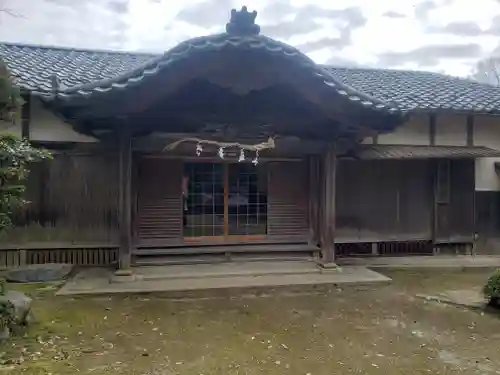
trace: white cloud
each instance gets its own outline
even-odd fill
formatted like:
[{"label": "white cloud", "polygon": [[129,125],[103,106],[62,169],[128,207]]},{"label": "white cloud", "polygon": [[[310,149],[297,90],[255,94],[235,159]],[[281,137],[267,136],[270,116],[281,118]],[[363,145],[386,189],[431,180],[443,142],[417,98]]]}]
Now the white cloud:
[{"label": "white cloud", "polygon": [[[467,74],[476,60],[490,53],[499,46],[498,36],[486,35],[494,16],[500,13],[500,2],[493,0],[433,0],[336,0],[255,0],[250,3],[244,0],[64,0],[0,0],[0,8],[10,9],[24,17],[14,17],[4,14],[0,16],[0,38],[5,41],[102,49],[144,50],[161,52],[190,37],[203,35],[223,30],[224,24],[217,22],[210,26],[210,14],[200,14],[204,26],[180,19],[178,14],[189,7],[196,12],[196,6],[208,1],[228,9],[220,10],[229,14],[231,8],[248,4],[251,9],[257,9],[262,15],[270,5],[278,9],[271,20],[268,16],[260,17],[270,30],[275,30],[288,21],[285,37],[280,35],[279,39],[296,46],[324,40],[326,44],[316,46],[307,54],[317,62],[324,63],[335,57],[360,64],[377,65],[379,55],[389,52],[404,53],[430,45],[479,44],[482,48],[482,56],[439,57],[439,63],[429,67],[418,61],[409,61],[401,65],[388,65],[399,68],[422,68],[462,75]],[[293,21],[299,23],[304,21],[299,16],[303,10],[314,6],[325,11],[359,7],[366,22],[355,26],[349,30],[349,18],[331,15],[314,19],[312,28],[298,27],[295,33]],[[484,35],[460,37],[436,30],[451,22],[473,22],[486,31]],[[345,43],[330,47],[328,40],[344,38]],[[389,17],[387,12],[398,13],[400,17]]]},{"label": "white cloud", "polygon": [[443,25],[450,22],[465,21],[477,23],[481,28],[485,28],[489,27],[494,16],[500,14],[500,3],[496,0],[478,0],[474,1],[468,0],[453,0],[445,7],[438,8],[433,11],[428,20],[434,24]]}]

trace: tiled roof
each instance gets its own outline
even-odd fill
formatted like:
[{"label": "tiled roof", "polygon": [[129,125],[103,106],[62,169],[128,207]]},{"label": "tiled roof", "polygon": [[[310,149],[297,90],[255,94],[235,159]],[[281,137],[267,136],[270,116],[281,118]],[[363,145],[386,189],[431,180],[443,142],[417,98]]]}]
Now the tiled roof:
[{"label": "tiled roof", "polygon": [[[29,69],[33,59],[40,61],[51,74],[57,74],[60,69],[68,72],[73,69],[77,70],[69,84],[61,87],[62,78],[54,86],[52,82],[54,77],[42,77],[50,79],[51,83],[49,90],[46,82],[43,88],[34,86],[34,90],[49,100],[55,97],[64,100],[70,100],[74,98],[88,98],[110,92],[124,90],[145,82],[147,77],[154,76],[163,70],[172,67],[177,61],[206,52],[217,52],[223,50],[260,50],[279,57],[300,67],[313,79],[323,84],[327,90],[361,107],[373,109],[380,112],[395,113],[401,112],[398,107],[387,102],[379,100],[340,82],[324,69],[298,50],[288,45],[262,35],[237,35],[224,33],[189,39],[161,55],[140,62],[134,59],[135,55],[130,54],[129,69],[126,69],[128,62],[121,59],[117,62],[119,69],[126,68],[111,77],[104,77],[100,80],[95,80],[96,70],[104,69],[106,75],[110,75],[114,63],[110,53],[106,53],[104,61],[98,61],[99,53],[82,51],[76,52],[67,50],[62,54],[60,48],[54,55],[49,48],[18,47],[17,51],[23,51],[35,54],[32,59],[24,58],[25,64],[20,66],[19,61],[6,53],[5,60],[14,74],[24,74],[36,82],[37,77],[32,74]],[[87,82],[79,84],[75,82],[80,77],[84,77]],[[17,46],[6,46],[7,51]],[[48,64],[56,68],[51,69]],[[53,91],[56,85],[58,90]],[[85,72],[91,70],[89,74]]]},{"label": "tiled roof", "polygon": [[471,112],[496,113],[500,112],[500,88],[466,79],[454,77],[442,74],[429,72],[380,69],[350,68],[326,67],[337,79],[381,100],[392,102],[407,110],[450,110]]},{"label": "tiled roof", "polygon": [[419,159],[442,158],[468,158],[470,159],[484,157],[500,157],[500,151],[481,146],[471,146],[467,147],[461,146],[421,146],[399,145],[366,145],[356,152],[355,157],[361,159]]},{"label": "tiled roof", "polygon": [[75,50],[67,48],[49,47],[41,46],[4,43],[0,43],[0,56],[8,66],[10,72],[15,78],[16,82],[20,87],[32,91],[50,91],[52,87],[52,76],[56,74],[62,87],[72,87],[84,84],[89,84],[104,79],[111,79],[138,67],[156,57],[158,55],[137,53],[127,53],[106,51]]},{"label": "tiled roof", "polygon": [[[218,36],[195,38],[183,43],[164,55],[102,51],[78,50],[62,48],[0,43],[0,56],[6,62],[18,85],[25,89],[40,93],[47,93],[52,91],[52,76],[57,75],[62,93],[70,95],[80,94],[87,95],[93,91],[101,92],[134,84],[148,74],[152,74],[170,61],[172,57],[184,53],[186,49],[207,48],[222,48],[221,44],[227,43],[227,39],[217,39]],[[352,100],[375,106],[395,107],[406,111],[429,110],[449,110],[482,113],[500,113],[500,88],[478,83],[472,81],[429,72],[337,67],[316,65],[314,75],[319,75],[336,90]],[[268,38],[259,35],[259,40],[249,44],[253,48],[265,48],[288,55],[298,54],[297,50]],[[304,60],[304,65],[310,66],[310,60]]]}]

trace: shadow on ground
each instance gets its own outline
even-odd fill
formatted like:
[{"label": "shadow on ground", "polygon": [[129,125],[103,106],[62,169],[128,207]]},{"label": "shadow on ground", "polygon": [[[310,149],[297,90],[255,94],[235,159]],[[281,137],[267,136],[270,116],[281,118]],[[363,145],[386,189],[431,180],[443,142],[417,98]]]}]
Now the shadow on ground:
[{"label": "shadow on ground", "polygon": [[104,297],[55,297],[52,286],[39,286],[20,287],[36,298],[35,311],[38,321],[24,336],[0,347],[4,369],[10,374],[148,374],[166,375],[257,374],[329,375],[334,374],[500,374],[500,359],[497,354],[500,337],[500,322],[498,316],[423,300],[415,297],[419,293],[438,293],[445,290],[475,288],[483,284],[489,275],[488,271],[463,272],[386,271],[394,281],[390,286],[330,288],[304,293],[280,291],[255,297],[226,294],[200,300],[173,300],[159,294]]}]

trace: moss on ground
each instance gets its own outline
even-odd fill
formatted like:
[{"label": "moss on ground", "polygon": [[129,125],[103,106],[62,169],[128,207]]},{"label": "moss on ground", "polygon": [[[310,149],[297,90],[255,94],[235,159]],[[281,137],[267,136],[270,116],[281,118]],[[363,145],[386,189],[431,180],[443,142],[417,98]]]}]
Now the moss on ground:
[{"label": "moss on ground", "polygon": [[492,344],[500,338],[500,322],[498,317],[416,299],[415,293],[434,293],[445,290],[482,286],[490,272],[436,272],[392,271],[388,274],[395,279],[392,285],[370,288],[332,288],[326,292],[287,295],[283,293],[257,298],[219,298],[185,301],[172,300],[160,295],[141,295],[70,298],[53,296],[55,285],[38,284],[33,286],[11,285],[35,297],[34,309],[37,323],[12,341],[0,347],[3,363],[9,374],[134,374],[182,375],[259,374],[372,374],[495,374],[500,365],[497,345]]}]

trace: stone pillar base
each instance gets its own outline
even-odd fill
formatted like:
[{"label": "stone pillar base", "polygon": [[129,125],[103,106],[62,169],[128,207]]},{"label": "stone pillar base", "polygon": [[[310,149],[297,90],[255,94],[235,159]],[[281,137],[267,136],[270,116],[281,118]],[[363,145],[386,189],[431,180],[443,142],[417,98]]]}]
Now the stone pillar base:
[{"label": "stone pillar base", "polygon": [[132,269],[117,269],[111,278],[110,282],[113,283],[119,283],[132,282],[136,280],[136,276],[133,272]]},{"label": "stone pillar base", "polygon": [[317,263],[321,273],[330,272],[341,272],[342,270],[343,269],[336,264],[337,263],[331,262],[321,262],[321,261]]}]

